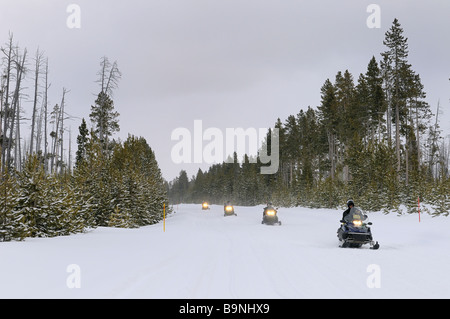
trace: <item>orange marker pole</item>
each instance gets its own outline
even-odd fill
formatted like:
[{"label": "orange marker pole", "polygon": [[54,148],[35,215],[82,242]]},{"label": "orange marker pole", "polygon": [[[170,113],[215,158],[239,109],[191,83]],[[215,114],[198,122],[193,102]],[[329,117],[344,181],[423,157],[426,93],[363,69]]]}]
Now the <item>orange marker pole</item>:
[{"label": "orange marker pole", "polygon": [[163,205],[163,230],[165,233],[165,202]]}]

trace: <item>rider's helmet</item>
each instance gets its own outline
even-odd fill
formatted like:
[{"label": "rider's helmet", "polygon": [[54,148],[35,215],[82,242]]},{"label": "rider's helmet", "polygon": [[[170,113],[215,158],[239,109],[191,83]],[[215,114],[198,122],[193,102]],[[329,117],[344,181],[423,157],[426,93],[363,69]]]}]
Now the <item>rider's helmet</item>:
[{"label": "rider's helmet", "polygon": [[351,208],[350,207],[350,205],[355,206],[353,200],[351,200],[351,199],[347,201],[347,207]]}]

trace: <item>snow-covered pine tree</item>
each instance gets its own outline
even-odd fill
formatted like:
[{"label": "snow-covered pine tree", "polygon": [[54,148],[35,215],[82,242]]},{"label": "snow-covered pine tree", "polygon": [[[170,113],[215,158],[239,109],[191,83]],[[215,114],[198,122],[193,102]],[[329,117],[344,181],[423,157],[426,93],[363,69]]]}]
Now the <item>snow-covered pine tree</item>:
[{"label": "snow-covered pine tree", "polygon": [[76,168],[74,172],[75,183],[77,186],[77,201],[83,205],[82,210],[87,219],[93,219],[93,225],[98,226],[107,226],[110,215],[114,208],[114,198],[111,192],[111,186],[110,159],[103,151],[102,146],[94,132],[91,130],[89,139],[86,145],[86,149],[85,158]]},{"label": "snow-covered pine tree", "polygon": [[[166,214],[170,212],[167,193],[162,175],[154,153],[143,137],[138,139],[139,146],[142,148],[140,164],[140,173],[143,173],[144,179],[140,182],[143,192],[141,192],[141,202],[146,203],[148,200],[148,206],[145,208],[148,215],[145,221],[146,225],[155,223],[161,221],[163,218],[163,208],[165,203],[166,209]],[[139,170],[137,172],[139,175]]]},{"label": "snow-covered pine tree", "polygon": [[435,184],[432,198],[431,199],[434,207],[433,216],[449,216],[450,212],[450,177],[444,177],[439,180],[435,182]]},{"label": "snow-covered pine tree", "polygon": [[46,186],[43,191],[45,200],[46,220],[47,220],[45,232],[47,236],[51,237],[58,236],[64,236],[76,233],[83,232],[87,224],[85,217],[82,213],[82,209],[86,204],[82,204],[78,201],[77,194],[70,180],[71,176],[62,176],[54,175],[49,177],[48,177]]},{"label": "snow-covered pine tree", "polygon": [[65,186],[69,188],[69,192],[72,192],[71,200],[74,201],[73,207],[74,206],[77,213],[74,217],[75,219],[75,223],[84,228],[78,230],[83,232],[87,229],[96,227],[95,221],[94,214],[95,205],[92,203],[93,199],[93,195],[86,192],[85,185],[80,187],[83,184],[78,182],[83,179],[78,176],[73,176],[69,184]]},{"label": "snow-covered pine tree", "polygon": [[94,106],[91,106],[91,112],[90,117],[92,121],[96,127],[96,133],[102,146],[103,146],[105,150],[108,146],[109,138],[114,132],[118,132],[119,130],[118,118],[119,114],[118,112],[114,111],[114,103],[112,99],[104,92],[100,92],[98,96]]},{"label": "snow-covered pine tree", "polygon": [[114,209],[112,215],[111,213],[110,218],[108,224],[109,227],[124,228],[134,228],[136,227],[133,221],[133,218],[131,214],[128,210],[123,210],[117,205]]},{"label": "snow-covered pine tree", "polygon": [[23,215],[15,210],[18,203],[19,196],[18,191],[18,186],[15,178],[6,171],[0,175],[0,196],[2,200],[0,204],[0,241],[21,240],[27,236],[26,228],[23,222]]},{"label": "snow-covered pine tree", "polygon": [[84,159],[86,155],[86,145],[88,141],[88,137],[89,133],[84,117],[81,124],[79,128],[79,135],[77,136],[77,140],[78,148],[76,154],[76,158],[75,167],[79,166]]},{"label": "snow-covered pine tree", "polygon": [[18,184],[18,199],[16,209],[17,213],[23,215],[23,224],[25,237],[41,237],[45,236],[45,231],[47,226],[48,208],[45,204],[45,199],[43,189],[45,188],[46,178],[44,170],[36,155],[29,155],[25,162],[23,170],[17,174]]},{"label": "snow-covered pine tree", "polygon": [[89,206],[89,198],[87,202],[80,202],[77,190],[74,186],[72,181],[68,181],[63,184],[64,188],[60,188],[64,195],[62,199],[62,203],[61,208],[63,216],[66,216],[66,226],[65,235],[83,232],[92,225],[92,215],[87,214]]},{"label": "snow-covered pine tree", "polygon": [[161,220],[163,216],[163,208],[164,202],[168,208],[168,202],[166,190],[164,182],[154,154],[144,138],[137,138],[133,136],[129,136],[127,140],[122,144],[117,144],[113,152],[109,171],[112,178],[112,183],[115,185],[112,190],[115,195],[113,200],[115,207],[121,208],[114,212],[113,220],[120,220],[120,214],[131,214],[131,223],[126,227],[135,227],[143,226],[155,223]]}]

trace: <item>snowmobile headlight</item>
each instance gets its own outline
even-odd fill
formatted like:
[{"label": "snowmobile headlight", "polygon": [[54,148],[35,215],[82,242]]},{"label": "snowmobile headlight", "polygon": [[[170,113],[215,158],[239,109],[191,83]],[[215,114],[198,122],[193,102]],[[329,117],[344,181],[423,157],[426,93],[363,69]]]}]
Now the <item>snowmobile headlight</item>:
[{"label": "snowmobile headlight", "polygon": [[208,203],[204,203],[202,204],[203,208],[207,208],[208,207]]},{"label": "snowmobile headlight", "polygon": [[275,215],[275,211],[273,210],[269,210],[265,213],[269,216],[274,216]]},{"label": "snowmobile headlight", "polygon": [[225,210],[228,212],[232,212],[233,211],[233,207],[231,206],[226,206]]},{"label": "snowmobile headlight", "polygon": [[353,222],[354,226],[358,227],[362,226],[362,221],[360,220],[354,220]]}]

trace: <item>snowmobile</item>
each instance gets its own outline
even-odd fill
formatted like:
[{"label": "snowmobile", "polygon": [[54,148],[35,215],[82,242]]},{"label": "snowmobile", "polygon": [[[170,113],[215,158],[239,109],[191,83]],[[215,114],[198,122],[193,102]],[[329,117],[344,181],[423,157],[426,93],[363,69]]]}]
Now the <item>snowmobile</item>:
[{"label": "snowmobile", "polygon": [[342,226],[337,230],[337,236],[340,243],[340,247],[345,248],[349,247],[352,248],[359,248],[365,244],[370,244],[370,249],[374,249],[374,250],[379,248],[378,242],[374,242],[370,228],[371,222],[366,223],[364,222],[367,218],[367,215],[363,214],[362,210],[360,208],[352,207],[348,215],[346,215],[344,219],[340,221]]},{"label": "snowmobile", "polygon": [[202,205],[202,210],[209,210],[210,208],[208,203],[207,202],[203,202]]},{"label": "snowmobile", "polygon": [[230,204],[229,203],[224,205],[224,216],[237,216],[237,215],[234,210],[234,207]]},{"label": "snowmobile", "polygon": [[268,207],[264,207],[262,224],[274,225],[276,224],[281,225],[281,221],[279,221],[277,214],[277,210],[273,207],[270,205],[266,206]]}]

